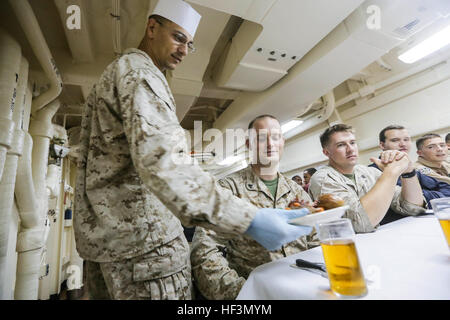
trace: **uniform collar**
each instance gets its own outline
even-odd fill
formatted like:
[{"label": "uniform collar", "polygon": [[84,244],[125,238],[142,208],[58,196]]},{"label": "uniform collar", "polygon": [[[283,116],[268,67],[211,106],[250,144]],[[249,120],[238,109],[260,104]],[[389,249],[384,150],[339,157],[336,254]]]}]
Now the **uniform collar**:
[{"label": "uniform collar", "polygon": [[[344,182],[348,185],[353,187],[356,189],[357,187],[353,181],[328,164],[327,166],[332,174],[338,177],[339,177],[340,180]],[[361,180],[365,180],[367,177],[366,178],[366,174],[363,169],[362,171],[360,165],[355,165],[353,169],[352,175],[353,173],[354,175],[356,183],[356,184],[360,184]]]},{"label": "uniform collar", "polygon": [[144,51],[137,48],[128,48],[121,54],[123,55],[133,53],[141,55],[145,58],[149,68],[151,69],[153,73],[157,75],[161,80],[167,84],[167,80],[165,76],[161,71],[154,63],[150,56]]},{"label": "uniform collar", "polygon": [[[250,164],[246,170],[245,177],[246,175],[245,184],[246,188],[250,191],[261,192],[263,193],[272,200],[275,200],[265,184],[264,183],[261,178],[258,177],[254,172]],[[291,191],[289,185],[284,176],[277,172],[278,183],[276,196],[277,200],[287,193]]]},{"label": "uniform collar", "polygon": [[442,169],[444,167],[444,163],[443,163],[439,166],[434,162],[429,161],[420,156],[419,156],[417,161],[421,164],[427,167],[435,169]]}]

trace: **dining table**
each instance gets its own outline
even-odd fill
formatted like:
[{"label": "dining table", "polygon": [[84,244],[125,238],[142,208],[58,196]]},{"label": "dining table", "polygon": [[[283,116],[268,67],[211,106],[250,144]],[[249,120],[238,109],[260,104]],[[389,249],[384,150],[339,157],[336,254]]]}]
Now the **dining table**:
[{"label": "dining table", "polygon": [[[378,227],[375,232],[357,234],[354,239],[368,290],[365,296],[351,299],[398,300],[411,300],[415,299],[426,300],[450,300],[450,250],[438,220],[433,214],[414,217],[410,216]],[[241,300],[260,300],[349,299],[344,297],[339,297],[331,291],[327,274],[313,269],[295,267],[296,259],[301,259],[316,263],[324,263],[321,245],[311,249],[258,266],[250,274],[236,299]]]}]

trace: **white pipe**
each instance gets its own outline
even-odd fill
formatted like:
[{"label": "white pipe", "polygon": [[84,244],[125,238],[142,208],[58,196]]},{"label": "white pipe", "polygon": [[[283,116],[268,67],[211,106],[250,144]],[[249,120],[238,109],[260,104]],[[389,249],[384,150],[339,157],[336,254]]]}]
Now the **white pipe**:
[{"label": "white pipe", "polygon": [[34,186],[32,178],[32,172],[31,161],[33,142],[31,136],[26,132],[24,139],[24,144],[22,156],[19,160],[17,175],[17,180],[15,188],[15,195],[18,209],[21,220],[21,226],[25,228],[32,228],[37,226],[39,222],[38,205]]},{"label": "white pipe", "polygon": [[21,157],[19,159],[17,174],[16,178],[15,195],[18,209],[21,221],[21,226],[25,228],[30,228],[38,226],[39,218],[37,208],[38,207],[36,195],[32,177],[32,169],[31,165],[32,161],[32,153],[33,141],[31,136],[28,132],[30,114],[31,110],[31,100],[32,94],[29,86],[27,86],[25,91],[23,113],[23,126],[24,132],[23,149]]},{"label": "white pipe", "polygon": [[[30,170],[29,149],[31,145],[28,134],[25,142],[27,158],[24,165],[26,168],[25,178],[30,185],[23,191],[25,194],[34,191],[37,201],[32,205],[35,209],[29,207],[21,209],[21,214],[25,217],[27,225],[31,228],[23,227],[18,237],[17,250],[18,254],[15,299],[37,299],[39,292],[39,276],[42,254],[48,233],[48,224],[46,220],[48,204],[48,197],[45,183],[46,179],[49,148],[50,140],[53,134],[53,129],[51,121],[52,118],[60,106],[59,100],[55,100],[46,107],[38,111],[32,118],[29,131],[33,137],[34,142],[34,146],[32,150],[32,171],[30,175]],[[34,182],[31,185],[30,176],[32,177]]]},{"label": "white pipe", "polygon": [[58,97],[62,90],[63,83],[59,72],[47,44],[35,15],[28,1],[26,0],[8,0],[32,48],[35,55],[47,76],[50,80],[50,89],[43,93],[33,100],[32,105],[32,112],[33,114]]},{"label": "white pipe", "polygon": [[11,146],[14,134],[14,123],[12,119],[16,95],[17,93],[17,84],[21,58],[21,49],[19,45],[10,35],[0,28],[0,179],[1,179],[6,159],[6,155]]},{"label": "white pipe", "polygon": [[[22,155],[24,131],[20,130],[22,120],[24,95],[26,90],[26,84],[28,80],[28,63],[25,59],[21,59],[19,72],[17,75],[17,90],[14,98],[18,97],[15,102],[12,117],[15,129],[12,142],[11,147],[8,151],[3,174],[0,180],[0,216],[2,221],[0,223],[0,237],[2,237],[0,244],[0,269],[2,276],[10,275],[10,272],[6,272],[12,261],[12,257],[8,256],[8,248],[15,248],[11,250],[13,253],[16,246],[16,234],[12,239],[9,234],[13,221],[12,211],[14,202],[14,192],[16,180],[16,175],[19,157]],[[12,298],[13,278],[9,277],[5,279],[1,279],[0,294],[1,298]]]},{"label": "white pipe", "polygon": [[58,197],[60,192],[60,183],[59,183],[61,176],[61,167],[57,165],[51,163],[48,167],[48,172],[47,176],[46,181],[47,190],[49,195],[49,198],[53,199]]},{"label": "white pipe", "polygon": [[0,181],[0,299],[10,299],[12,291],[12,281],[6,277],[9,273],[7,272],[9,260],[7,255],[8,251],[8,247],[9,231],[11,227],[12,214],[12,210],[14,199],[14,195],[15,175],[17,168],[17,155],[6,155],[5,167],[4,165],[5,170],[1,180]]},{"label": "white pipe", "polygon": [[324,101],[324,107],[322,111],[319,115],[312,117],[308,119],[303,123],[299,126],[285,133],[284,136],[286,140],[291,138],[329,119],[335,109],[336,104],[333,92],[331,91],[322,97]]},{"label": "white pipe", "polygon": [[380,90],[386,90],[390,86],[395,84],[398,82],[406,80],[419,74],[435,66],[445,63],[445,61],[436,62],[436,60],[432,60],[425,62],[396,75],[395,75],[377,83],[369,85],[363,87],[357,91],[353,92],[346,96],[336,101],[336,108],[358,98],[361,98]]}]

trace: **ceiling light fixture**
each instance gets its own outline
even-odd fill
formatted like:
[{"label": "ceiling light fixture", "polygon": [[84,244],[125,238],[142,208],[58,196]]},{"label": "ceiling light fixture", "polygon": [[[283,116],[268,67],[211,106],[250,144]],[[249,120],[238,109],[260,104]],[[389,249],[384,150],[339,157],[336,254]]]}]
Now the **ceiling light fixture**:
[{"label": "ceiling light fixture", "polygon": [[292,120],[282,125],[281,128],[282,133],[285,133],[302,124],[304,122],[301,120]]},{"label": "ceiling light fixture", "polygon": [[413,63],[434,52],[442,48],[450,43],[450,26],[447,27],[436,33],[430,37],[415,46],[397,57],[405,63]]},{"label": "ceiling light fixture", "polygon": [[217,163],[220,166],[228,166],[233,164],[239,160],[242,160],[242,157],[238,156],[230,156],[221,161]]}]

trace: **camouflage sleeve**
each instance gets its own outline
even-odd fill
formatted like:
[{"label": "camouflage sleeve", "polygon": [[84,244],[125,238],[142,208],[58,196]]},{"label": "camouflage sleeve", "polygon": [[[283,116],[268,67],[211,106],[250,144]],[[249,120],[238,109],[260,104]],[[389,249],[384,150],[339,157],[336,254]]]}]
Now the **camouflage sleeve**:
[{"label": "camouflage sleeve", "polygon": [[226,239],[220,237],[213,231],[197,227],[193,239],[191,249],[191,260],[194,282],[198,289],[205,298],[221,300],[228,299],[235,299],[245,282],[245,278],[239,276],[236,271],[230,268],[227,260],[224,255],[227,243]]},{"label": "camouflage sleeve", "polygon": [[[393,199],[390,206],[392,210],[402,215],[409,216],[415,216],[421,213],[424,213],[426,209],[423,207],[418,206],[409,202],[402,197],[401,194],[401,188],[400,186],[396,186],[396,187]],[[426,201],[424,197],[424,206],[426,205]]]},{"label": "camouflage sleeve", "polygon": [[375,231],[375,229],[372,225],[366,212],[361,203],[357,194],[353,192],[350,192],[346,189],[338,182],[330,178],[315,175],[311,180],[309,191],[312,198],[317,199],[323,194],[331,193],[342,198],[349,207],[349,208],[343,217],[349,218],[352,222],[355,233],[366,233]]},{"label": "camouflage sleeve", "polygon": [[117,92],[120,103],[120,111],[126,137],[128,141],[132,161],[142,181],[160,200],[170,211],[180,219],[183,225],[188,226],[196,225],[228,232],[244,233],[254,217],[257,208],[248,203],[233,196],[231,192],[217,186],[213,176],[203,171],[199,166],[192,163],[192,158],[188,155],[186,136],[179,123],[172,105],[167,102],[167,95],[158,82],[152,86],[154,75],[144,69],[138,69],[130,72],[120,78],[117,83]]}]

